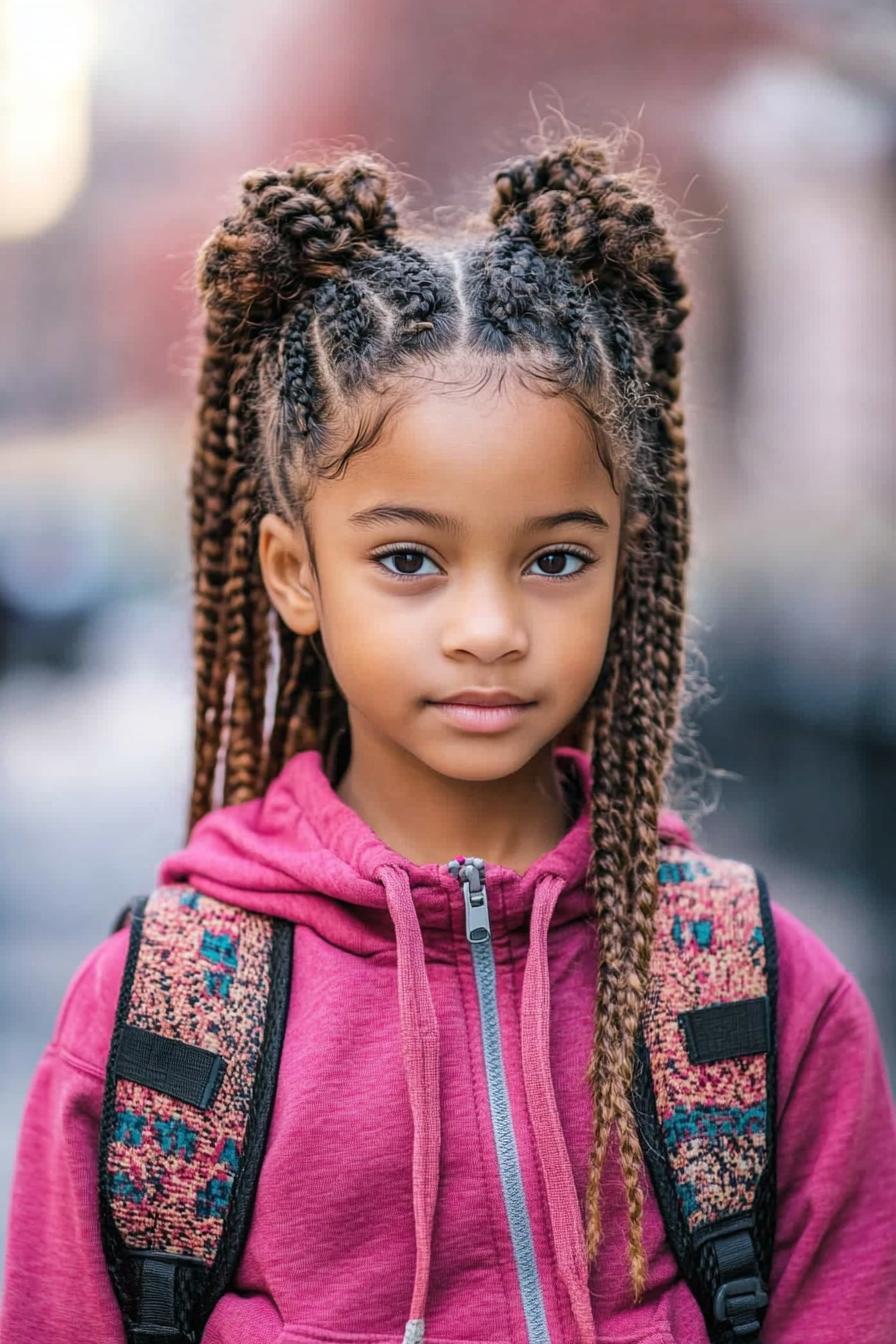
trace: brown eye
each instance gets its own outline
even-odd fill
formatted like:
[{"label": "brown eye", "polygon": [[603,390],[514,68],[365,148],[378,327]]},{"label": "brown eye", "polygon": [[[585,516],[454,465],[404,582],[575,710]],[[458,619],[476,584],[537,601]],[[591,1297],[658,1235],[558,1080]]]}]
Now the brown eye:
[{"label": "brown eye", "polygon": [[[542,576],[560,579],[570,579],[581,573],[584,569],[595,562],[593,558],[577,550],[566,548],[542,553],[533,563],[543,566]],[[581,563],[578,568],[570,570],[563,570],[567,559],[577,560]]]},{"label": "brown eye", "polygon": [[405,573],[417,573],[419,569],[419,564],[422,557],[419,552],[411,551],[393,552],[391,558],[395,561],[398,572]]},{"label": "brown eye", "polygon": [[[420,562],[434,563],[426,553],[419,549],[408,547],[397,547],[388,551],[376,553],[373,558],[374,563],[385,569],[389,573],[396,577],[412,578],[417,577],[430,577],[426,572],[421,573]],[[395,561],[395,569],[386,563]]]}]

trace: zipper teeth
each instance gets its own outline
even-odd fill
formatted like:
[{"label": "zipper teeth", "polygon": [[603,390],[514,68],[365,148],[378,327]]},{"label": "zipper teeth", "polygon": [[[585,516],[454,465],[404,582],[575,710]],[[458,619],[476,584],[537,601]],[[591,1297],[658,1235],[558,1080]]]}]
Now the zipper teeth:
[{"label": "zipper teeth", "polygon": [[[484,860],[458,859],[447,865],[456,877],[464,893],[468,934],[478,998],[490,1109],[500,1176],[530,1344],[550,1344],[542,1288],[537,1269],[530,1219],[526,1203],[501,1046],[496,984],[496,968],[489,924]],[[471,879],[481,890],[481,902],[476,911],[472,928],[477,933],[483,928],[487,931],[483,936],[471,938]]]}]

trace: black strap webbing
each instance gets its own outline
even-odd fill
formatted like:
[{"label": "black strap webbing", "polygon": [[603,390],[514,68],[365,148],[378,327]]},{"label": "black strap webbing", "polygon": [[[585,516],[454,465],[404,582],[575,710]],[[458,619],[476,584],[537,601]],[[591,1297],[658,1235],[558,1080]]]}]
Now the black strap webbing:
[{"label": "black strap webbing", "polygon": [[178,1289],[177,1274],[179,1265],[190,1266],[185,1258],[164,1255],[160,1256],[138,1254],[134,1258],[139,1264],[139,1294],[136,1321],[126,1322],[127,1344],[195,1344],[195,1336],[179,1328],[176,1307],[176,1297]]},{"label": "black strap webbing", "polygon": [[116,1076],[145,1085],[203,1110],[213,1101],[225,1069],[225,1062],[221,1056],[209,1050],[166,1037],[126,1023],[122,1030],[115,1070]]},{"label": "black strap webbing", "polygon": [[712,1237],[712,1246],[715,1253],[721,1282],[714,1296],[713,1309],[715,1320],[730,1326],[732,1336],[738,1340],[757,1342],[761,1323],[759,1313],[768,1303],[768,1296],[759,1273],[754,1245],[749,1229],[743,1228]]},{"label": "black strap webbing", "polygon": [[171,1261],[160,1261],[148,1257],[144,1259],[140,1303],[141,1324],[148,1326],[172,1326],[176,1325],[174,1303],[175,1279],[175,1263]]},{"label": "black strap webbing", "polygon": [[767,1053],[769,1048],[769,1001],[766,995],[755,998],[722,1003],[680,1013],[678,1019],[683,1029],[691,1062],[701,1063],[759,1053]]}]

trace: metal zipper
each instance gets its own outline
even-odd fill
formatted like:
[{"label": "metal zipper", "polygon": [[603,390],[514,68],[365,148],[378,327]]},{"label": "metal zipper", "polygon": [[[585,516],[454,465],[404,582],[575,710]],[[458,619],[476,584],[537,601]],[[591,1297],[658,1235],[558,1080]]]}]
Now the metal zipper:
[{"label": "metal zipper", "polygon": [[526,1204],[501,1046],[496,986],[496,971],[489,918],[484,859],[463,857],[451,861],[447,866],[462,888],[465,904],[466,936],[470,944],[479,1006],[490,1109],[502,1187],[530,1344],[550,1344],[542,1288],[537,1269],[530,1218]]}]

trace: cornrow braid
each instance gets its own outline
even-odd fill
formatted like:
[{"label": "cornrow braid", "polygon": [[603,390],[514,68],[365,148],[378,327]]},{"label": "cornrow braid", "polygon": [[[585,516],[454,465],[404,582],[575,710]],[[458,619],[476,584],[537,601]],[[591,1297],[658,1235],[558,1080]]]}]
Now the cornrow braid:
[{"label": "cornrow braid", "polygon": [[443,266],[439,269],[432,259],[411,244],[390,240],[374,263],[363,263],[357,268],[359,276],[385,305],[392,316],[393,324],[391,336],[399,360],[405,349],[417,354],[427,349],[427,340],[420,333],[435,331],[439,321],[457,319],[457,303]]},{"label": "cornrow braid", "polygon": [[352,152],[330,163],[246,174],[241,212],[225,220],[203,247],[197,274],[207,319],[192,485],[192,532],[196,602],[197,730],[191,825],[213,805],[217,765],[227,803],[264,790],[294,752],[316,748],[331,779],[339,778],[351,752],[348,709],[325,654],[312,637],[296,636],[270,608],[258,571],[257,524],[265,508],[299,526],[314,480],[342,471],[353,455],[371,447],[398,401],[404,373],[459,354],[486,377],[507,375],[568,396],[587,414],[599,453],[622,499],[621,578],[602,666],[591,696],[559,738],[592,753],[591,852],[585,880],[597,939],[594,1034],[587,1075],[594,1103],[586,1202],[586,1249],[590,1261],[601,1243],[601,1177],[609,1152],[620,1164],[626,1194],[631,1284],[637,1301],[649,1277],[643,1244],[643,1164],[630,1100],[636,1041],[653,943],[657,891],[658,819],[667,768],[680,719],[685,578],[689,546],[688,490],[679,373],[680,327],[689,307],[662,198],[645,172],[619,169],[611,141],[578,134],[498,167],[493,179],[487,233],[441,239],[400,233],[395,205],[398,177],[379,156]]}]

